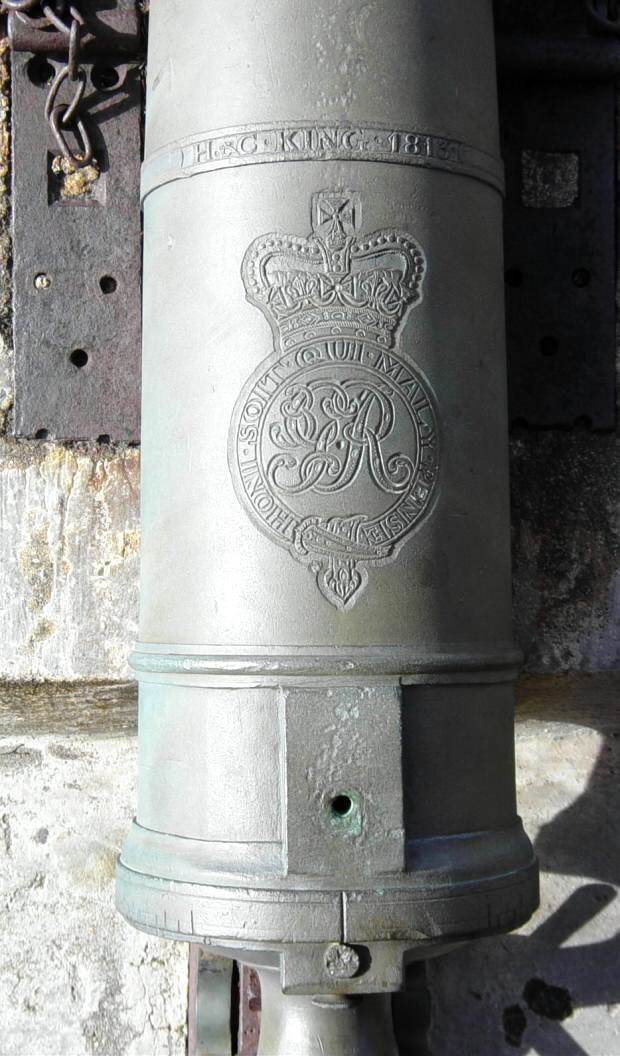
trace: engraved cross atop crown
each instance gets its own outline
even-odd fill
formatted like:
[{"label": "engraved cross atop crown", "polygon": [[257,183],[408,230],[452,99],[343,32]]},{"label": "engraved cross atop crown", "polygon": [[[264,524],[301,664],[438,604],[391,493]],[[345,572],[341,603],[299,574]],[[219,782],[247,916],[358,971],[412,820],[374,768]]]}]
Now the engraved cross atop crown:
[{"label": "engraved cross atop crown", "polygon": [[242,275],[249,301],[265,313],[282,348],[287,349],[305,340],[331,336],[370,337],[386,348],[393,344],[395,332],[409,308],[421,300],[425,261],[421,248],[409,234],[395,229],[384,229],[358,239],[355,233],[361,221],[360,198],[355,192],[324,190],[312,195],[312,233],[309,237],[269,234],[256,239],[247,250],[242,267]]}]

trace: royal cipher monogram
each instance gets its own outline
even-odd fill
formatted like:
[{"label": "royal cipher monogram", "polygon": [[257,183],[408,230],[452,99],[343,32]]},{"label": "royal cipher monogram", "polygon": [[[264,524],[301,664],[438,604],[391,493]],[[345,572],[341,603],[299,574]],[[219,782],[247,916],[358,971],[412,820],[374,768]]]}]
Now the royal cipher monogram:
[{"label": "royal cipher monogram", "polygon": [[266,235],[254,241],[243,258],[242,275],[249,301],[264,312],[274,331],[275,350],[248,381],[237,402],[231,427],[229,461],[236,492],[257,527],[311,570],[324,597],[343,612],[356,603],[368,581],[368,569],[394,560],[401,546],[429,508],[437,477],[438,447],[436,416],[430,386],[396,346],[396,332],[411,307],[420,302],[426,262],[419,244],[406,232],[388,229],[357,238],[361,218],[358,194],[327,189],[312,196],[312,236]]}]

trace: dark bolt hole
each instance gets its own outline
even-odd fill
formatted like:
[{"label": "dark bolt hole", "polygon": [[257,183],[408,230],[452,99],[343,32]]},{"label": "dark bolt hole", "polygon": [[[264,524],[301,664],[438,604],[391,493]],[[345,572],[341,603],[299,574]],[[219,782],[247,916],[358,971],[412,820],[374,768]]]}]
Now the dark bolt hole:
[{"label": "dark bolt hole", "polygon": [[352,808],[352,802],[350,797],[345,794],[339,794],[332,799],[331,808],[332,814],[337,817],[344,817],[348,815]]},{"label": "dark bolt hole", "polygon": [[69,358],[71,362],[76,368],[80,369],[86,366],[89,358],[87,353],[82,349],[75,349],[70,354]]},{"label": "dark bolt hole", "polygon": [[540,339],[539,346],[540,353],[544,356],[554,356],[558,351],[558,342],[555,337],[548,335]]},{"label": "dark bolt hole", "polygon": [[46,428],[41,428],[35,432],[35,438],[41,440],[47,440],[49,436],[49,432]]},{"label": "dark bolt hole", "polygon": [[35,56],[28,61],[26,67],[27,75],[32,84],[43,87],[51,83],[55,75],[55,67],[47,60],[41,56]]},{"label": "dark bolt hole", "polygon": [[576,268],[572,274],[572,282],[576,287],[581,288],[587,287],[590,283],[591,279],[591,272],[586,268]]},{"label": "dark bolt hole", "polygon": [[105,275],[100,278],[99,283],[101,291],[106,295],[114,293],[117,288],[117,281],[111,275]]},{"label": "dark bolt hole", "polygon": [[120,81],[120,73],[113,67],[95,65],[92,70],[91,77],[92,82],[95,88],[101,91],[110,91],[117,87]]},{"label": "dark bolt hole", "polygon": [[97,438],[98,443],[105,445],[110,444],[111,438],[109,434],[100,434]]},{"label": "dark bolt hole", "polygon": [[522,285],[524,280],[523,272],[517,268],[510,268],[505,271],[505,284],[512,287],[518,287]]}]

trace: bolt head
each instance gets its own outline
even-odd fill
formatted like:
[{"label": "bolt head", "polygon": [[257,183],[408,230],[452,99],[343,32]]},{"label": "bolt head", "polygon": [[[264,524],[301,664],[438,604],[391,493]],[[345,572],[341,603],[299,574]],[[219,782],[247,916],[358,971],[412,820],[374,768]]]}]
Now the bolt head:
[{"label": "bolt head", "polygon": [[359,971],[360,963],[358,954],[353,948],[344,944],[336,943],[332,943],[327,949],[324,957],[324,961],[326,970],[331,977],[335,979],[350,979]]}]

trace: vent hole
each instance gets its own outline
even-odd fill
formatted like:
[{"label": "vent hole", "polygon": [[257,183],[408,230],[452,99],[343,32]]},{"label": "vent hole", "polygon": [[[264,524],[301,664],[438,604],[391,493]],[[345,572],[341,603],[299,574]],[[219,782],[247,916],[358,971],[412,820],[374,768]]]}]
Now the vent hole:
[{"label": "vent hole", "polygon": [[339,794],[333,798],[331,805],[331,811],[334,816],[339,818],[346,817],[350,812],[352,808],[352,800],[347,794]]}]

